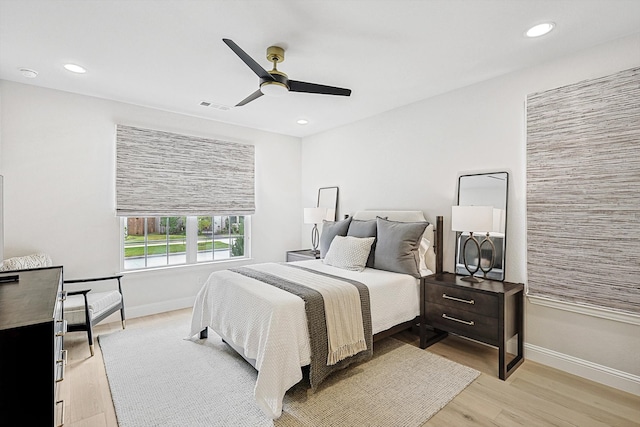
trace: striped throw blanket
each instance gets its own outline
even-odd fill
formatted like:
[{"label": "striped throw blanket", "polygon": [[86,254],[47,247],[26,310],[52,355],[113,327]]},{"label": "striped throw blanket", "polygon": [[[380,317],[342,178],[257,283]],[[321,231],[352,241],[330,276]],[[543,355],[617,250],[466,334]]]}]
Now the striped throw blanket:
[{"label": "striped throw blanket", "polygon": [[356,361],[362,361],[372,356],[372,333],[369,294],[366,286],[358,282],[287,263],[269,263],[232,269],[236,273],[252,278],[295,294],[304,300],[309,332],[311,351],[311,358],[309,378],[313,390],[331,373],[343,368]]}]

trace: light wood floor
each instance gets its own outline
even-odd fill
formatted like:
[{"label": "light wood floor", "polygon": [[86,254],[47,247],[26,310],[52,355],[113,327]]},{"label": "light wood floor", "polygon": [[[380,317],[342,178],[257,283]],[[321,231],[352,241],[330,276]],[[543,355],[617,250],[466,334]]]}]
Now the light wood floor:
[{"label": "light wood floor", "polygon": [[[426,427],[503,426],[640,426],[640,397],[601,385],[527,360],[505,381],[497,379],[497,349],[452,336],[430,347],[430,351],[483,372],[480,376],[451,402],[426,423]],[[99,345],[96,341],[94,358],[90,356],[85,333],[76,332],[65,335],[65,347],[69,350],[65,379],[62,383],[61,395],[65,402],[65,427],[116,427],[117,423]],[[190,308],[151,316],[127,320],[127,330],[173,319],[187,322],[191,314]],[[96,335],[121,328],[119,321],[98,326],[95,331]],[[397,338],[417,346],[418,338],[408,332],[399,334]]]}]

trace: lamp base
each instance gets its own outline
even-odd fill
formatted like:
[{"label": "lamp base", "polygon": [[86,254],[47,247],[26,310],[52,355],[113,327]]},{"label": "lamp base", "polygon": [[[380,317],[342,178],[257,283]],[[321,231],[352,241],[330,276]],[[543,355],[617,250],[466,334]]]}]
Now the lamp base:
[{"label": "lamp base", "polygon": [[484,281],[483,279],[472,275],[468,276],[466,276],[460,280],[474,283],[480,283]]},{"label": "lamp base", "polygon": [[312,244],[313,248],[312,251],[315,255],[319,252],[318,248],[319,240],[319,232],[317,226],[317,224],[314,224],[311,237],[312,239]]},{"label": "lamp base", "polygon": [[473,276],[479,269],[481,264],[480,259],[478,261],[478,267],[477,265],[474,271],[468,264],[466,255],[467,251],[466,249],[469,242],[472,242],[476,247],[479,259],[481,252],[481,247],[478,241],[473,234],[473,232],[470,232],[470,235],[465,242],[463,246],[463,260],[465,268],[469,272],[469,276],[464,277],[461,280],[473,283],[478,283],[483,282],[483,279]]}]

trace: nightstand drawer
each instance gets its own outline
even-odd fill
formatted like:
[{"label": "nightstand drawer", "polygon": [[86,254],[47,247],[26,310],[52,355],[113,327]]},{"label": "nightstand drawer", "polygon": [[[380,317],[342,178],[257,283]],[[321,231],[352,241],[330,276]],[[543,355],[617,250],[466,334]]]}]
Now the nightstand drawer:
[{"label": "nightstand drawer", "polygon": [[455,333],[493,345],[498,345],[498,318],[486,316],[476,312],[459,309],[448,305],[447,306],[433,303],[428,303],[426,309],[427,322],[436,328],[446,330]]},{"label": "nightstand drawer", "polygon": [[482,293],[460,287],[441,286],[436,284],[428,283],[426,287],[426,296],[427,306],[433,303],[454,308],[454,309],[463,310],[491,317],[497,317],[499,310],[499,302],[496,296]]},{"label": "nightstand drawer", "polygon": [[315,252],[312,250],[298,250],[294,251],[286,251],[286,261],[289,262],[302,261],[306,260],[319,259],[320,257],[319,251]]}]

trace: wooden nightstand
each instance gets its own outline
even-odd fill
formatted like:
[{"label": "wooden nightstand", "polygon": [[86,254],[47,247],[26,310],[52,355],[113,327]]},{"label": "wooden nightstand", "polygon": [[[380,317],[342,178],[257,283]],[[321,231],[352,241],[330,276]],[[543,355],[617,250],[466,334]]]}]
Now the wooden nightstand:
[{"label": "wooden nightstand", "polygon": [[287,251],[286,254],[286,262],[298,261],[314,259],[319,259],[320,255],[319,251],[315,252],[311,249],[307,249],[303,250]]},{"label": "wooden nightstand", "polygon": [[[438,339],[430,339],[426,346],[430,345],[445,337],[449,332],[498,347],[499,353],[499,378],[505,380],[523,361],[523,302],[524,284],[486,280],[480,283],[472,283],[461,280],[462,276],[458,276],[451,273],[442,273],[423,277],[424,311],[427,323],[440,333]],[[517,334],[517,354],[507,363],[506,342]]]}]

